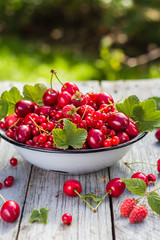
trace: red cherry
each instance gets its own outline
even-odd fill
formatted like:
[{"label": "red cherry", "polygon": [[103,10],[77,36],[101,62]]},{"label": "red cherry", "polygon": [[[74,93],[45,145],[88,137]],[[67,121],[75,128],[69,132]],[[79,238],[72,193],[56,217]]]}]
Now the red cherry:
[{"label": "red cherry", "polygon": [[17,133],[17,141],[23,143],[24,143],[30,139],[31,139],[32,135],[31,128],[29,126],[25,125],[20,125],[22,126],[19,126],[16,133]]},{"label": "red cherry", "polygon": [[13,166],[16,166],[18,162],[19,161],[15,158],[11,158],[10,160],[10,164]]},{"label": "red cherry", "polygon": [[137,178],[143,180],[146,184],[147,187],[148,185],[148,178],[147,177],[144,173],[140,172],[136,172],[138,173],[134,173],[132,176],[132,178]]},{"label": "red cherry", "polygon": [[157,164],[157,169],[159,173],[160,171],[160,159],[158,159]]},{"label": "red cherry", "polygon": [[160,141],[160,128],[156,131],[155,136],[157,139],[158,140]]},{"label": "red cherry", "polygon": [[28,100],[21,100],[17,102],[15,106],[15,113],[16,113],[18,117],[24,117],[29,113],[30,113],[34,112],[34,108],[35,104],[32,102]]},{"label": "red cherry", "polygon": [[6,126],[6,123],[2,121],[0,123],[0,129],[5,130]]},{"label": "red cherry", "polygon": [[88,134],[87,141],[88,145],[90,146],[88,147],[95,148],[99,148],[103,147],[104,136],[102,132],[98,129],[91,129]]},{"label": "red cherry", "polygon": [[109,104],[114,103],[114,101],[111,95],[107,93],[103,92],[101,94],[100,92],[96,98],[96,103],[99,107],[101,104]]},{"label": "red cherry", "polygon": [[128,126],[125,130],[126,133],[132,138],[133,138],[137,136],[139,131],[138,130],[137,126],[132,122],[130,122]]},{"label": "red cherry", "polygon": [[38,115],[50,116],[48,115],[50,115],[50,111],[52,111],[53,106],[48,106],[44,105],[39,108]]},{"label": "red cherry", "polygon": [[52,106],[56,104],[57,104],[58,98],[59,93],[58,90],[57,90],[53,88],[52,87],[52,91],[51,88],[47,90],[43,95],[43,101],[44,105],[47,105]]},{"label": "red cherry", "polygon": [[75,91],[79,91],[79,89],[76,84],[69,82],[67,82],[62,86],[61,91],[62,92],[66,91],[72,95],[75,93],[77,92]]},{"label": "red cherry", "polygon": [[0,190],[1,190],[3,186],[1,182],[0,183]]},{"label": "red cherry", "polygon": [[124,192],[125,188],[125,183],[119,178],[115,178],[111,180],[107,183],[106,187],[106,191],[110,193],[107,193],[112,197],[117,197],[119,196]]},{"label": "red cherry", "polygon": [[74,179],[70,179],[66,181],[63,186],[63,190],[66,195],[74,197],[75,196],[77,196],[77,192],[76,194],[75,190],[80,194],[82,190],[82,186],[81,186],[80,182]]},{"label": "red cherry", "polygon": [[9,200],[7,201],[3,204],[0,212],[1,216],[2,219],[7,222],[12,222],[16,221],[20,214],[20,208],[18,204],[14,201],[13,200]]},{"label": "red cherry", "polygon": [[62,108],[67,105],[71,103],[71,99],[72,95],[68,92],[66,91],[64,91],[60,93],[58,99],[58,105]]},{"label": "red cherry", "polygon": [[129,141],[129,137],[127,133],[122,131],[123,132],[118,132],[117,135],[118,139],[119,137],[120,143],[121,144]]},{"label": "red cherry", "polygon": [[156,180],[156,176],[153,174],[149,174],[147,175],[148,181],[155,182]]},{"label": "red cherry", "polygon": [[65,213],[62,217],[62,220],[64,224],[69,225],[70,225],[72,221],[72,217],[69,213]]},{"label": "red cherry", "polygon": [[124,113],[118,112],[114,112],[116,113],[113,113],[108,116],[108,121],[107,119],[108,125],[111,129],[112,129],[116,131],[123,131],[129,124],[129,119]]},{"label": "red cherry", "polygon": [[9,128],[17,122],[18,122],[19,117],[14,113],[13,113],[9,115],[5,118],[6,129],[7,128],[8,129]]}]

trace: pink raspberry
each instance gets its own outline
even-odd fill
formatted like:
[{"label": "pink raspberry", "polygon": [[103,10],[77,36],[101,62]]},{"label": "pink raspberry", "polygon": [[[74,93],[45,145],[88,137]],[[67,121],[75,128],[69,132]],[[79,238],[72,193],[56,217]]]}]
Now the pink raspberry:
[{"label": "pink raspberry", "polygon": [[129,219],[130,223],[138,223],[145,219],[148,213],[148,211],[146,207],[142,206],[136,206],[138,207],[134,207],[134,208],[131,212],[129,216]]},{"label": "pink raspberry", "polygon": [[155,182],[156,180],[156,178],[154,174],[149,174],[147,175],[148,181],[150,181]]},{"label": "pink raspberry", "polygon": [[124,217],[129,217],[130,214],[133,209],[136,205],[136,201],[134,199],[128,198],[129,199],[125,199],[120,208],[121,215]]}]

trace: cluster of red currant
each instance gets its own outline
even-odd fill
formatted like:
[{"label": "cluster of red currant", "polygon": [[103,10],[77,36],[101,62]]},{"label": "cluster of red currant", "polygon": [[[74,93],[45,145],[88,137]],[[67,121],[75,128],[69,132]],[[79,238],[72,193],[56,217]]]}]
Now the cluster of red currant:
[{"label": "cluster of red currant", "polygon": [[[3,182],[5,187],[11,187],[14,181],[15,180],[13,176],[8,176]],[[18,160],[17,159],[13,157],[13,158],[10,159],[10,162],[11,166],[16,166],[18,162]],[[3,185],[0,181],[0,191],[2,189]]]},{"label": "cluster of red currant", "polygon": [[[53,129],[58,128],[63,129],[63,119],[66,118],[75,124],[77,128],[82,128],[87,130],[87,138],[83,145],[82,149],[93,148],[109,147],[118,145],[128,141],[138,135],[138,129],[133,120],[127,117],[124,113],[118,112],[115,106],[113,98],[110,94],[103,92],[98,94],[92,92],[84,94],[80,91],[76,84],[68,82],[62,85],[61,92],[51,87],[43,95],[43,105],[39,105],[28,100],[20,100],[15,105],[15,112],[7,116],[4,121],[0,121],[0,128],[6,131],[7,136],[17,141],[31,146],[43,148],[51,148],[49,149],[57,148],[53,138],[52,131]],[[52,71],[52,73],[57,74]]]}]

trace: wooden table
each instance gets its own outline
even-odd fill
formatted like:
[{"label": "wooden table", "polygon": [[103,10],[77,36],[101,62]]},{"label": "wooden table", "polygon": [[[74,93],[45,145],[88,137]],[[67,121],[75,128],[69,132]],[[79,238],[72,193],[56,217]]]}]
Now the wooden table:
[{"label": "wooden table", "polygon": [[[18,220],[14,223],[10,224],[6,223],[0,219],[0,240],[84,240],[110,240],[114,239],[119,240],[152,240],[160,240],[160,219],[158,215],[154,213],[149,209],[149,215],[144,221],[138,224],[130,224],[127,218],[121,217],[119,209],[121,204],[125,198],[134,196],[129,191],[125,190],[125,193],[119,198],[106,198],[95,213],[77,197],[73,198],[64,195],[63,191],[63,185],[66,180],[72,178],[79,180],[81,182],[83,189],[82,193],[94,192],[97,190],[101,191],[102,197],[105,193],[105,187],[109,179],[117,177],[129,178],[132,174],[128,168],[122,162],[140,161],[156,163],[160,155],[159,145],[155,138],[154,133],[149,133],[145,138],[133,146],[130,152],[122,159],[118,163],[111,167],[95,173],[83,175],[60,175],[51,171],[46,171],[31,165],[20,156],[12,146],[2,140],[0,144],[0,183],[8,176],[12,174],[15,178],[14,185],[10,188],[3,188],[0,192],[7,200],[11,199],[17,201],[21,208],[21,214]],[[142,100],[152,96],[159,96],[160,90],[160,80],[137,80],[135,81],[120,81],[112,82],[104,81],[100,84],[96,81],[77,83],[83,93],[94,89],[96,92],[105,91],[114,96],[115,101],[119,100],[123,95],[124,98],[134,93]],[[45,207],[50,210],[48,217],[48,223],[45,225],[37,223],[32,224],[28,222],[29,217],[33,209],[39,209]],[[133,168],[137,171],[141,171],[147,174],[152,173],[156,174],[158,180],[160,180],[156,168],[145,165],[136,164]],[[12,86],[16,86],[21,90],[23,84],[18,83],[0,82],[0,93],[5,90],[9,90]],[[73,217],[72,225],[68,226],[62,224],[61,217],[66,212],[70,213]],[[16,167],[12,167],[9,163],[10,158],[14,156],[20,161]],[[101,182],[100,178],[107,178]]]}]

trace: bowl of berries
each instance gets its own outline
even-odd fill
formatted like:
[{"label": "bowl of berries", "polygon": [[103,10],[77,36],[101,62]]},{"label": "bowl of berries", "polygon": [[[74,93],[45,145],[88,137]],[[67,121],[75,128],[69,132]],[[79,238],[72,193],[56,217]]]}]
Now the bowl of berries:
[{"label": "bowl of berries", "polygon": [[[18,152],[29,162],[34,165],[47,170],[51,170],[62,173],[82,174],[97,171],[112,165],[122,158],[129,150],[133,145],[144,137],[148,131],[152,131],[157,125],[158,121],[151,121],[147,116],[158,114],[157,119],[160,119],[160,113],[155,109],[151,110],[150,105],[157,105],[153,99],[149,99],[141,103],[135,95],[130,96],[122,103],[115,103],[113,97],[109,94],[105,92],[99,93],[90,92],[85,94],[81,92],[76,84],[69,82],[62,84],[61,92],[52,87],[52,76],[51,79],[51,86],[48,90],[44,84],[24,85],[22,95],[18,89],[14,87],[9,91],[3,92],[1,96],[1,110],[0,134],[3,139],[15,146]],[[56,76],[59,80],[55,71],[51,69],[51,74]],[[12,105],[7,99],[12,98]],[[143,113],[145,116],[143,120]]]}]

